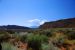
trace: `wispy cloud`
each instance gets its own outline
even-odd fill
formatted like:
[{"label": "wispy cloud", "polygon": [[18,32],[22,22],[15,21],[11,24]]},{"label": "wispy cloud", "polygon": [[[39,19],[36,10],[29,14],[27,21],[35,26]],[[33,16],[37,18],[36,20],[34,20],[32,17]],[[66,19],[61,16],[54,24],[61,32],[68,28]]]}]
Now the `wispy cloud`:
[{"label": "wispy cloud", "polygon": [[30,26],[38,26],[43,24],[48,21],[46,20],[42,19],[44,20],[36,19],[32,19],[27,21],[28,22]]}]

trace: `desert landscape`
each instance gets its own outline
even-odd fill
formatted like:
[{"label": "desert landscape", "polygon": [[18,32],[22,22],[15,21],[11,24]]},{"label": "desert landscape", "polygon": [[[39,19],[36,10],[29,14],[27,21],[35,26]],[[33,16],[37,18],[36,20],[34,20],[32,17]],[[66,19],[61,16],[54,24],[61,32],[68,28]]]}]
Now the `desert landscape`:
[{"label": "desert landscape", "polygon": [[75,50],[75,0],[0,0],[0,50]]},{"label": "desert landscape", "polygon": [[[46,25],[46,23],[42,25],[38,28],[34,29],[33,28],[29,28],[21,26],[10,25],[6,26],[0,26],[0,49],[3,50],[75,50],[75,26],[74,28],[75,22],[74,23],[75,19],[75,18],[69,18],[71,19],[58,20],[58,22],[56,21],[55,20],[52,25],[52,22],[48,22]],[[60,25],[62,21],[62,23],[64,24]],[[73,24],[68,24],[71,22]],[[68,25],[67,26],[67,27],[64,26]],[[56,24],[57,23],[59,24]]]}]

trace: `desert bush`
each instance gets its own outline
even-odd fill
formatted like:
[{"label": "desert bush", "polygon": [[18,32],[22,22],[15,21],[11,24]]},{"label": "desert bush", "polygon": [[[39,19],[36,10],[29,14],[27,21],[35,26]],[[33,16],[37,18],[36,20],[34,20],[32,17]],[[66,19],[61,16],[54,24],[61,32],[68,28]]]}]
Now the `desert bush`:
[{"label": "desert bush", "polygon": [[53,34],[49,31],[45,31],[45,33],[44,34],[49,37],[53,36],[51,35]]},{"label": "desert bush", "polygon": [[23,33],[25,34],[23,35],[22,36],[23,32],[22,34],[20,33],[15,33],[13,36],[14,38],[20,41],[25,42],[26,42],[27,34]]},{"label": "desert bush", "polygon": [[48,44],[42,44],[42,50],[50,50],[50,45]]},{"label": "desert bush", "polygon": [[9,43],[3,42],[2,45],[2,50],[18,50],[18,48]]},{"label": "desert bush", "polygon": [[53,43],[48,43],[50,44],[44,43],[46,44],[42,44],[42,50],[59,50],[59,48],[54,46]]},{"label": "desert bush", "polygon": [[0,31],[0,34],[7,34],[9,32],[4,31]]},{"label": "desert bush", "polygon": [[40,31],[39,33],[46,36],[51,37],[52,36],[52,32],[49,30],[42,30],[44,31]]},{"label": "desert bush", "polygon": [[23,35],[19,37],[20,39],[20,41],[24,42],[25,44],[27,36],[28,35]]},{"label": "desert bush", "polygon": [[69,31],[64,35],[67,35],[68,39],[71,40],[75,40],[75,32],[73,31]]},{"label": "desert bush", "polygon": [[41,43],[46,42],[48,41],[48,37],[44,35],[36,34],[31,33],[27,35],[27,41],[40,41]]},{"label": "desert bush", "polygon": [[13,34],[15,33],[15,31],[9,30],[7,30],[8,33]]},{"label": "desert bush", "polygon": [[59,34],[57,33],[56,35],[51,38],[52,39],[52,43],[57,46],[60,47],[60,44],[61,46],[64,42],[66,38],[66,36],[61,34]]},{"label": "desert bush", "polygon": [[6,41],[8,41],[10,37],[10,35],[8,34],[0,34],[0,40],[1,42]]},{"label": "desert bush", "polygon": [[27,37],[28,47],[30,47],[34,50],[41,50],[41,43],[43,43],[47,42],[48,38],[44,35],[34,34],[29,34]]}]

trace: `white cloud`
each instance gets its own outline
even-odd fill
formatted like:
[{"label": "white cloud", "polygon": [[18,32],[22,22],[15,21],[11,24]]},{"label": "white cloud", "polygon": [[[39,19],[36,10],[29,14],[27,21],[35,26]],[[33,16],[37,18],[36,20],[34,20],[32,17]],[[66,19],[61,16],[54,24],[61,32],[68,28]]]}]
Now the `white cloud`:
[{"label": "white cloud", "polygon": [[30,26],[38,26],[44,24],[44,22],[47,22],[47,20],[42,19],[44,20],[37,19],[34,19],[26,21],[28,22]]},{"label": "white cloud", "polygon": [[46,22],[48,21],[46,20],[42,20],[42,22],[41,20],[39,24],[41,25],[45,23]]},{"label": "white cloud", "polygon": [[32,19],[34,20],[30,20],[27,22],[32,22],[39,21],[40,23],[40,20],[38,19]]}]

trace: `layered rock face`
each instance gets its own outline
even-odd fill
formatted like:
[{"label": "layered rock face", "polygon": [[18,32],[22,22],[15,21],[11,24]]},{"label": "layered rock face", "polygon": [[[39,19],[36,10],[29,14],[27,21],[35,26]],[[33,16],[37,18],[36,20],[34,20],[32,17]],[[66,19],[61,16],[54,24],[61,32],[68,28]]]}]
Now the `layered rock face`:
[{"label": "layered rock face", "polygon": [[38,28],[44,29],[55,28],[75,28],[75,18],[69,18],[71,19],[66,19],[55,21],[50,22],[46,22]]}]

